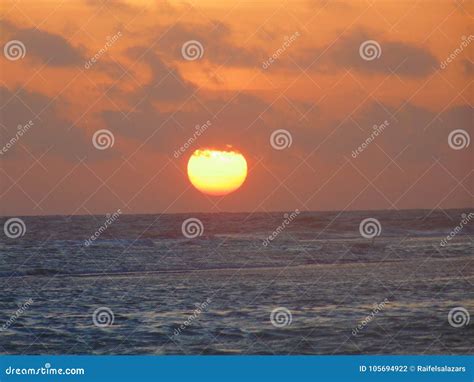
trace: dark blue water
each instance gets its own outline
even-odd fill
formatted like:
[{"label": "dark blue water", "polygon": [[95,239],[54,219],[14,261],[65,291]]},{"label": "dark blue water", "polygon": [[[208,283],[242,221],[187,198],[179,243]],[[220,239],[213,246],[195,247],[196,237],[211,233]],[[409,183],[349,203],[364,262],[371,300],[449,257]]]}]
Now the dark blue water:
[{"label": "dark blue water", "polygon": [[[229,214],[120,215],[87,246],[84,241],[106,224],[106,216],[48,217],[22,217],[27,231],[20,238],[8,238],[2,233],[0,243],[0,352],[15,354],[363,354],[473,354],[474,270],[473,244],[474,220],[462,225],[462,214],[470,211],[451,210],[447,211],[410,211],[301,213],[286,219],[283,213]],[[378,237],[366,238],[361,235],[358,224],[365,218],[377,218],[381,228]],[[190,217],[200,219],[203,229],[202,236],[188,238],[183,235],[182,222]],[[448,314],[455,307],[462,307],[470,314],[459,328],[449,324]],[[463,228],[443,246],[439,244],[460,223]],[[266,245],[262,244],[273,231],[280,232]],[[1,218],[2,227],[8,218]]]}]

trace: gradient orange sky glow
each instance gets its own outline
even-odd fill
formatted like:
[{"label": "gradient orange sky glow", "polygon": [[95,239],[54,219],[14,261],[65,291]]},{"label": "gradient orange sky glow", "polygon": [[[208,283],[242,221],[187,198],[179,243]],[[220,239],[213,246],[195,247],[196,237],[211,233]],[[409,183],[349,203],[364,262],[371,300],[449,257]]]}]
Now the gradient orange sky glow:
[{"label": "gradient orange sky glow", "polygon": [[[459,151],[451,148],[447,139],[452,131],[460,128],[473,138],[472,86],[474,37],[472,33],[473,1],[383,2],[352,1],[172,1],[138,0],[124,1],[3,1],[1,5],[1,112],[0,198],[2,215],[101,214],[120,209],[125,213],[251,211],[436,208],[459,208],[473,205],[473,143]],[[249,170],[245,183],[233,193],[217,197],[204,194],[192,187],[187,175],[188,160],[195,150],[230,145],[245,156]],[[366,41],[376,41],[380,47],[380,57],[368,60],[361,58],[360,47]],[[22,41],[26,56],[12,61],[3,50],[10,41]],[[200,57],[187,57],[182,46],[191,40],[201,44]],[[277,129],[288,133],[284,147],[276,147],[270,138]],[[101,148],[95,139],[100,131],[110,131]],[[18,138],[18,129],[32,120],[32,126]],[[374,129],[387,121],[385,129],[374,137]],[[375,139],[358,153],[358,148],[371,136]]]}]

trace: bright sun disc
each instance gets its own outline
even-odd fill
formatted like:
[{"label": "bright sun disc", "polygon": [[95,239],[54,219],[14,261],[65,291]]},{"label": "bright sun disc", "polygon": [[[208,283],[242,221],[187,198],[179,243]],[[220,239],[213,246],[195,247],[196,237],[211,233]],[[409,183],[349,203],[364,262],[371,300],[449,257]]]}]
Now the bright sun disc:
[{"label": "bright sun disc", "polygon": [[243,155],[235,151],[231,151],[206,149],[204,150],[196,150],[189,159],[187,169],[189,179],[193,185],[200,191],[206,194],[217,196],[229,194],[239,188],[245,180],[247,175],[247,163]]}]

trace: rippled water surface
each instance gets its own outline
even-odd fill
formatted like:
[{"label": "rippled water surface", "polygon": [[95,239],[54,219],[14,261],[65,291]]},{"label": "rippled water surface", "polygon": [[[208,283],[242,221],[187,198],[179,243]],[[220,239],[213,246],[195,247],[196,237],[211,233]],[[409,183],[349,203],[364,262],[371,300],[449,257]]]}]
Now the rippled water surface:
[{"label": "rippled water surface", "polygon": [[[456,328],[447,323],[450,309],[462,307],[474,315],[473,221],[468,224],[444,247],[439,244],[462,220],[461,214],[469,211],[332,212],[299,214],[265,247],[263,241],[285,221],[283,213],[265,214],[122,215],[89,246],[83,244],[105,221],[107,217],[23,217],[27,230],[22,238],[12,239],[2,236],[0,243],[0,281],[2,294],[0,308],[0,352],[16,354],[315,354],[404,354],[473,354],[474,318],[467,325]],[[191,240],[183,236],[181,223],[191,217],[198,218],[205,228],[202,235]],[[367,217],[378,219],[381,226],[381,234],[373,239],[361,237],[359,223]],[[93,315],[98,308],[108,308],[113,314],[113,324],[102,328],[94,324]],[[271,312],[279,308],[279,320],[274,326],[270,319]],[[18,310],[30,298],[34,301],[18,314]]]}]

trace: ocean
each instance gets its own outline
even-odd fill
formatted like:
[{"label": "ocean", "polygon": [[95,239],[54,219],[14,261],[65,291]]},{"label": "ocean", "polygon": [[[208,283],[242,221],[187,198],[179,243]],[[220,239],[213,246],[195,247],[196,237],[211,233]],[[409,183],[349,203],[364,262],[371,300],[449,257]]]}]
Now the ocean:
[{"label": "ocean", "polygon": [[[391,211],[244,213],[203,213],[152,215],[73,216],[21,217],[24,226],[23,235],[15,238],[0,234],[0,353],[5,354],[473,354],[474,270],[473,243],[474,223],[467,210],[424,211],[420,210]],[[8,218],[3,216],[0,221],[5,227]],[[370,225],[360,226],[367,218]]]}]

